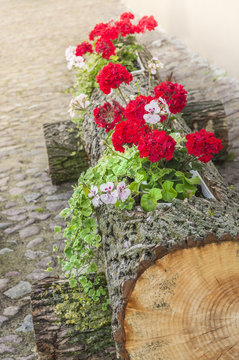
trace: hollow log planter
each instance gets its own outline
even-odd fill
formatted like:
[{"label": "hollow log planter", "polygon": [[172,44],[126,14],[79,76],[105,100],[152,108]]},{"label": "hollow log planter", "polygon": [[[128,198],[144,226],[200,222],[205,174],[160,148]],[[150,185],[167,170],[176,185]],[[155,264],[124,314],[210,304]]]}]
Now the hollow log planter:
[{"label": "hollow log planter", "polygon": [[[70,120],[53,123],[47,123],[43,125],[43,129],[48,157],[49,169],[49,174],[53,184],[57,185],[65,182],[76,181],[80,175],[89,165],[87,156],[84,150],[84,144],[79,136],[79,132],[75,124]],[[187,105],[183,112],[183,116],[188,126],[194,131],[198,131],[202,128],[206,128],[209,131],[213,131],[217,137],[222,140],[223,150],[214,158],[219,161],[225,160],[228,156],[229,145],[228,142],[228,132],[227,121],[223,105],[220,101],[204,101],[202,102],[192,102]],[[148,85],[148,61],[152,59],[152,55],[144,45],[139,53],[139,57],[145,69],[144,73],[134,75],[133,86],[132,84],[125,89],[126,94],[131,95],[137,95],[139,86],[142,94],[146,94],[146,89]],[[104,104],[98,100],[106,101],[110,101],[110,96],[105,96],[99,91],[94,89],[92,99],[93,104],[92,113],[95,106]],[[158,70],[152,78],[152,89],[162,81]],[[98,131],[95,124],[85,121],[85,133],[92,131]],[[99,145],[93,138],[93,144],[88,144],[91,147],[97,147],[100,153]],[[87,142],[87,135],[83,138]]]},{"label": "hollow log planter", "polygon": [[[112,311],[112,332],[116,345],[118,358],[126,360],[180,360],[239,359],[239,198],[225,183],[213,164],[204,164],[201,174],[217,200],[192,197],[190,200],[174,200],[171,206],[160,204],[153,213],[145,213],[139,208],[132,211],[120,211],[110,206],[100,209],[98,215],[99,228],[102,235],[104,261]],[[102,134],[96,127],[92,119],[86,118],[84,123],[86,148],[93,165],[103,150],[99,145]],[[182,118],[179,122],[174,121],[174,127],[187,133],[189,130]],[[100,99],[98,92],[94,104]]]}]

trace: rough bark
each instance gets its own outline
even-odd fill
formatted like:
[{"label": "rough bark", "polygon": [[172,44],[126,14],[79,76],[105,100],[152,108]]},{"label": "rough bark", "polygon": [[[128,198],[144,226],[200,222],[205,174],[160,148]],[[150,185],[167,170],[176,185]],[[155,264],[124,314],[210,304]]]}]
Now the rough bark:
[{"label": "rough bark", "polygon": [[223,105],[220,101],[203,101],[199,102],[191,102],[187,104],[183,111],[183,118],[191,130],[196,131],[200,131],[203,127],[208,131],[213,131],[216,137],[222,140],[223,150],[218,154],[214,157],[214,161],[220,161],[225,160],[228,156],[229,145],[228,138],[228,130],[227,121]]},{"label": "rough bark", "polygon": [[[31,299],[31,304],[36,342],[39,359],[44,360],[63,360],[67,359],[76,360],[80,359],[85,360],[112,360],[116,358],[114,347],[109,345],[112,341],[109,329],[109,325],[105,325],[99,330],[92,329],[83,331],[76,330],[74,326],[61,319],[57,318],[55,311],[55,306],[62,302],[62,294],[72,297],[72,290],[67,281],[59,278],[49,277],[32,286]],[[76,304],[80,312],[80,305]],[[92,339],[96,340],[92,344]],[[95,316],[98,317],[96,312]]]},{"label": "rough bark", "polygon": [[89,165],[87,155],[84,149],[84,145],[79,135],[79,131],[75,125],[70,121],[63,121],[65,122],[47,123],[43,125],[45,141],[47,150],[49,167],[49,173],[53,184],[59,184],[68,181],[74,181],[78,179],[81,173],[86,170]]}]

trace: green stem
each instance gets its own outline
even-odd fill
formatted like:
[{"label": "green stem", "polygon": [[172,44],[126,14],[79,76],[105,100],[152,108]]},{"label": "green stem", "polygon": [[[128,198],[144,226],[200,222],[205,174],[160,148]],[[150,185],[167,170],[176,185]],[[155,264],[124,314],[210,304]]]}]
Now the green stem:
[{"label": "green stem", "polygon": [[128,161],[129,159],[119,154],[111,148],[109,144],[105,141],[103,141],[103,142],[111,152],[115,154],[115,155],[120,157],[123,158]]},{"label": "green stem", "polygon": [[149,83],[148,96],[150,96],[151,90],[151,71],[149,68]]}]

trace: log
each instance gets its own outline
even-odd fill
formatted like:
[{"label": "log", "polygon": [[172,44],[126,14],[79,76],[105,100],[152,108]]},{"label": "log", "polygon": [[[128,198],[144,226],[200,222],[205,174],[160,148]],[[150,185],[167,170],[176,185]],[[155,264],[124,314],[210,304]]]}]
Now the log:
[{"label": "log", "polygon": [[32,285],[31,296],[31,303],[34,327],[37,348],[39,360],[63,360],[67,359],[72,360],[112,360],[116,359],[115,350],[112,341],[110,326],[110,311],[104,314],[103,313],[105,324],[102,320],[102,311],[100,307],[96,308],[94,314],[94,320],[96,323],[98,319],[103,325],[97,328],[93,328],[81,330],[68,322],[64,318],[60,318],[56,314],[56,306],[62,303],[66,296],[72,299],[71,304],[73,304],[78,313],[82,312],[86,309],[81,310],[81,304],[72,297],[81,293],[75,289],[70,288],[68,281],[54,277],[48,277]]},{"label": "log", "polygon": [[238,359],[239,346],[238,341],[239,329],[235,320],[239,310],[238,298],[239,294],[238,282],[239,278],[239,249],[238,208],[204,199],[195,198],[185,202],[176,199],[171,206],[161,205],[150,215],[136,210],[131,212],[105,211],[99,215],[99,222],[102,235],[108,287],[113,311],[112,324],[113,336],[116,343],[118,355],[121,359],[138,360],[142,359],[153,360],[157,359],[164,360],[218,359],[221,355],[223,359]]},{"label": "log", "polygon": [[68,182],[75,181],[79,178],[80,174],[88,168],[88,157],[84,149],[84,144],[79,136],[79,129],[70,121],[62,121],[64,122],[46,123],[43,125],[43,129],[48,157],[49,170],[49,174],[54,185],[57,185],[67,181]]},{"label": "log", "polygon": [[[174,200],[171,206],[161,204],[151,213],[144,213],[139,207],[132,211],[121,211],[109,206],[99,211],[97,216],[103,244],[103,254],[105,262],[105,269],[112,312],[112,331],[116,346],[118,358],[126,360],[149,360],[238,359],[239,347],[238,341],[239,327],[235,320],[239,310],[239,260],[239,198],[226,184],[213,164],[204,164],[201,175],[214,195],[215,200],[193,197],[189,200]],[[91,162],[95,164],[103,150],[99,144],[102,134],[96,127],[92,119],[86,118],[84,124],[84,138]],[[174,121],[174,128],[188,134],[189,129],[182,118],[178,121]],[[94,98],[95,104],[104,102],[98,92]],[[125,88],[124,92],[131,91]]]}]

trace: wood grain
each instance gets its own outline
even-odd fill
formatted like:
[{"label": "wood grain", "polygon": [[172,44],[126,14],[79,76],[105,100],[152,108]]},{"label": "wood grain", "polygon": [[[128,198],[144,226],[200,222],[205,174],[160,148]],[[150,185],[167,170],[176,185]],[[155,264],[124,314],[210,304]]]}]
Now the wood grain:
[{"label": "wood grain", "polygon": [[239,242],[226,241],[226,242],[209,244],[202,247],[179,250],[169,254],[158,260],[143,273],[138,280],[126,307],[124,326],[125,326],[126,342],[125,346],[131,360],[198,360],[234,360],[239,359]]}]

